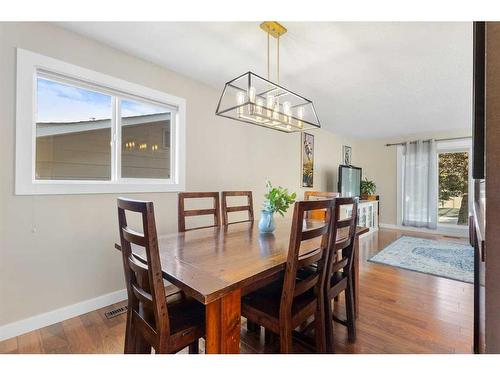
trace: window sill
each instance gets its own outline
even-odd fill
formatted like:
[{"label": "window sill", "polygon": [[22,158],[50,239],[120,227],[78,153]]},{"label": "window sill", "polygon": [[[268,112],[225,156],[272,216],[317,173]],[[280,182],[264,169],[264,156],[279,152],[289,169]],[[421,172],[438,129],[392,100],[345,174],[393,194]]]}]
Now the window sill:
[{"label": "window sill", "polygon": [[127,182],[95,181],[37,181],[21,187],[16,187],[15,195],[54,195],[77,194],[96,194],[131,193],[177,192],[185,191],[184,184],[167,182],[169,180],[151,180],[139,179],[131,183],[129,179]]}]

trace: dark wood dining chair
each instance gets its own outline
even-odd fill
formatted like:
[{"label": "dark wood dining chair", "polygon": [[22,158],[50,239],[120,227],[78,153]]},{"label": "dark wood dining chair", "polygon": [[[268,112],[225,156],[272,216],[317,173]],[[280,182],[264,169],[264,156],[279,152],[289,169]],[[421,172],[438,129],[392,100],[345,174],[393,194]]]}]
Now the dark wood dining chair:
[{"label": "dark wood dining chair", "polygon": [[[222,222],[224,226],[231,224],[239,223],[244,222],[254,222],[253,198],[252,191],[221,191],[221,200]],[[228,206],[228,197],[247,197],[247,205],[232,206]],[[229,220],[229,213],[236,212],[244,212],[248,212],[248,219],[231,222]],[[260,328],[258,325],[248,320],[247,323],[247,328],[249,331],[258,332]]]},{"label": "dark wood dining chair", "polygon": [[[337,192],[329,192],[309,191],[304,191],[304,200],[309,201],[315,200],[330,199],[337,198],[340,194]],[[314,210],[307,213],[307,218],[314,220],[325,220],[326,215],[324,210]]]},{"label": "dark wood dining chair", "polygon": [[[349,341],[353,342],[356,338],[355,314],[353,282],[353,262],[355,249],[355,241],[357,214],[358,198],[336,198],[332,224],[333,237],[337,239],[331,243],[325,281],[325,286],[323,290],[325,297],[326,340],[328,352],[334,353],[334,342],[333,321],[337,322],[347,327]],[[335,316],[332,309],[332,300],[336,300],[341,292],[345,292],[345,297],[346,319],[342,320]],[[352,205],[352,212],[350,217],[341,219],[341,206]]]},{"label": "dark wood dining chair", "polygon": [[[324,201],[295,202],[288,255],[283,279],[273,283],[249,294],[242,299],[241,311],[243,316],[259,325],[272,332],[280,337],[280,353],[292,353],[292,335],[294,330],[314,315],[315,344],[317,352],[324,352],[326,348],[326,342],[324,320],[323,286],[326,275],[326,263],[328,259],[329,244],[331,240],[331,220],[334,202],[333,200],[322,200]],[[306,212],[318,209],[325,210],[327,214],[327,220],[312,229],[305,227],[304,219]],[[312,265],[317,263],[306,279],[298,280],[297,276],[299,269]]]},{"label": "dark wood dining chair", "polygon": [[[154,213],[153,202],[148,202],[118,198],[118,215],[122,256],[128,299],[128,305],[124,353],[149,354],[153,347],[156,354],[175,353],[189,346],[189,353],[198,353],[198,339],[204,336],[204,325],[205,317],[204,306],[196,301],[186,297],[182,294],[171,295],[168,300],[165,293],[160,260]],[[138,213],[142,216],[142,233],[131,229],[127,224],[127,211]],[[145,248],[146,258],[146,263],[138,259],[134,252],[137,247]]]},{"label": "dark wood dining chair", "polygon": [[[224,191],[220,194],[222,194],[222,224],[225,225],[242,222],[250,221],[254,221],[253,201],[252,192],[250,191]],[[228,217],[228,213],[235,212],[244,212],[244,211],[248,212],[248,219],[234,222],[229,222]],[[228,206],[227,198],[230,197],[247,197],[247,204],[238,206]]]},{"label": "dark wood dining chair", "polygon": [[[181,232],[197,229],[216,227],[220,227],[220,213],[219,192],[183,192],[178,194],[178,231]],[[213,198],[213,204],[212,208],[204,209],[193,209],[185,210],[185,199],[200,199],[202,198]],[[186,217],[199,216],[203,216],[206,215],[213,215],[213,225],[193,227],[188,229],[186,227]]]}]

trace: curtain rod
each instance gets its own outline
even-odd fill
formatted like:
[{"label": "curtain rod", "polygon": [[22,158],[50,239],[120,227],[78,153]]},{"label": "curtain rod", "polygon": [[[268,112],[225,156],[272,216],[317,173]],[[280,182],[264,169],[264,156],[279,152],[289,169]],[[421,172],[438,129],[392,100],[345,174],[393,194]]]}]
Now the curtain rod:
[{"label": "curtain rod", "polygon": [[[472,138],[471,136],[467,136],[465,137],[461,137],[447,138],[435,139],[435,141],[449,141],[454,140],[467,139]],[[401,142],[397,143],[391,143],[384,145],[387,147],[391,146],[404,145],[407,143],[405,142]],[[428,142],[432,139],[426,139],[428,140],[423,140],[423,142]],[[418,141],[411,141],[408,143],[415,143]]]}]

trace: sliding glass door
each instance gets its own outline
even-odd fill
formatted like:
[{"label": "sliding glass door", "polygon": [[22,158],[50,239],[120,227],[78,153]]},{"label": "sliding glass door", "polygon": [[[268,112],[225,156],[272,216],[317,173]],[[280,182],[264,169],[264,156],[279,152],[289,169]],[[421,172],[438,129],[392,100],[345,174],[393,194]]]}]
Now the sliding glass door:
[{"label": "sliding glass door", "polygon": [[470,159],[468,151],[464,150],[465,151],[447,152],[438,153],[438,223],[448,225],[468,225],[469,203],[469,161]]},{"label": "sliding glass door", "polygon": [[[429,217],[429,222],[437,223],[437,230],[452,235],[462,235],[467,234],[468,218],[472,203],[473,187],[471,183],[471,141],[469,137],[437,141],[434,149],[428,151],[432,155],[427,155],[427,159],[422,156],[412,158],[410,162],[415,159],[413,164],[408,162],[408,152],[411,158],[411,148],[409,153],[406,145],[398,146],[397,157],[397,177],[398,181],[397,188],[397,209],[398,225],[429,228],[432,226],[415,225],[404,218],[415,204],[417,208],[424,207]],[[429,170],[427,179],[424,175],[409,180],[407,176],[414,170]],[[432,159],[435,167],[430,170],[430,166],[423,161]],[[425,200],[419,199],[423,193],[426,193]]]}]

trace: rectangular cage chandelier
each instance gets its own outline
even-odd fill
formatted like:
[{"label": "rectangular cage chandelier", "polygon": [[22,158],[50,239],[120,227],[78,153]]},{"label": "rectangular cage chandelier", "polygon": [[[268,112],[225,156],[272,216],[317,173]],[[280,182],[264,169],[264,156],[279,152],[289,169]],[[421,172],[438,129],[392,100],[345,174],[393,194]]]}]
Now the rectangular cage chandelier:
[{"label": "rectangular cage chandelier", "polygon": [[[313,102],[279,85],[279,37],[285,33],[286,29],[277,22],[270,21],[261,24],[261,28],[267,33],[268,43],[268,80],[250,71],[241,75],[226,83],[216,109],[216,115],[255,125],[289,133],[320,128],[320,123],[315,110]],[[277,75],[278,83],[272,82],[269,78],[269,44],[270,36],[277,38]]]},{"label": "rectangular cage chandelier", "polygon": [[266,79],[251,72],[248,72],[226,83],[218,104],[216,112],[217,115],[252,124],[286,132],[296,132],[313,129],[320,128],[320,124],[316,114],[313,102]]}]

